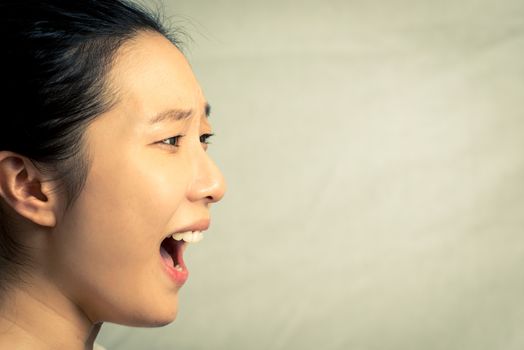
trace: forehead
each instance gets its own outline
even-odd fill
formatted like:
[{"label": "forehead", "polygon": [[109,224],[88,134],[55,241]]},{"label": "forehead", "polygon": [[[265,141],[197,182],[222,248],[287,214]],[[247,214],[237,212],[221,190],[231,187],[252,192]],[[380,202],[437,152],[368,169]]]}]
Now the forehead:
[{"label": "forehead", "polygon": [[159,34],[153,33],[142,33],[123,45],[117,54],[109,76],[112,90],[116,92],[118,100],[117,104],[121,104],[144,118],[154,115],[161,111],[176,108],[180,109],[200,111],[206,106],[205,99],[198,83],[187,61],[181,52],[168,40]]}]

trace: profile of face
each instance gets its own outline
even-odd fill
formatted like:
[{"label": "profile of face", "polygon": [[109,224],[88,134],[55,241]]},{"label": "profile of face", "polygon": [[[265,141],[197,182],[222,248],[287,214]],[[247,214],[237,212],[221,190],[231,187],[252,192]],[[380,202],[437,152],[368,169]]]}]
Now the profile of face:
[{"label": "profile of face", "polygon": [[205,135],[213,133],[208,118],[206,100],[183,54],[163,36],[153,33],[142,33],[121,47],[109,74],[110,86],[118,95],[118,103],[107,112],[99,116],[88,126],[85,136],[87,150],[92,163],[85,186],[74,204],[58,221],[53,234],[47,269],[48,278],[94,322],[105,321],[133,326],[161,326],[174,321],[178,309],[178,294],[181,284],[168,270],[160,253],[162,241],[172,232],[206,230],[210,219],[210,204],[220,200],[224,196],[225,186],[223,176],[206,152]]}]

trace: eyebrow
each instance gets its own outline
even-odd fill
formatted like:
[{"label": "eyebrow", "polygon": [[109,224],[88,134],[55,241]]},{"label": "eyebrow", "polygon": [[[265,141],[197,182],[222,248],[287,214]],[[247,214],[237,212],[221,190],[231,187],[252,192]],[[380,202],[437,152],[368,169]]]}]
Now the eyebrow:
[{"label": "eyebrow", "polygon": [[[184,109],[171,109],[164,111],[157,114],[149,121],[149,124],[152,125],[160,123],[166,120],[178,121],[190,118],[193,114],[193,109],[186,110]],[[207,102],[204,109],[206,118],[209,118],[211,110],[211,106]]]}]

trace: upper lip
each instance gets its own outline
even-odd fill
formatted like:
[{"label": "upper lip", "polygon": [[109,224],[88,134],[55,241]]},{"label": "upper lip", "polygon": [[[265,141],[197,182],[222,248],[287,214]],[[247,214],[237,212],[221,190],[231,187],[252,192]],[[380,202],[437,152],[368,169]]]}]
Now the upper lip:
[{"label": "upper lip", "polygon": [[166,236],[167,237],[175,233],[180,233],[192,231],[204,231],[208,229],[210,224],[210,219],[206,218],[204,218],[193,222],[183,227],[179,228],[174,231],[173,231]]}]

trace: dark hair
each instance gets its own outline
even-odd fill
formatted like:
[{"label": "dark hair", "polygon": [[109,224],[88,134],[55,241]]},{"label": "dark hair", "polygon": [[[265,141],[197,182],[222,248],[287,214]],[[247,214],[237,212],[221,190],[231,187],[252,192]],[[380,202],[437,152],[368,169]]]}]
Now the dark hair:
[{"label": "dark hair", "polygon": [[[90,164],[89,155],[84,146],[83,135],[88,125],[94,118],[110,109],[116,101],[116,91],[112,91],[107,75],[118,50],[123,44],[141,32],[148,31],[162,34],[178,47],[178,42],[161,22],[158,14],[153,14],[139,5],[123,0],[0,0],[0,33],[2,40],[0,96],[2,108],[0,123],[0,151],[11,151],[26,157],[42,172],[52,174],[54,181],[60,185],[56,189],[65,192],[66,209],[72,205],[85,184]],[[11,282],[21,281],[19,276],[30,258],[25,248],[12,237],[10,224],[6,212],[0,211],[0,288],[4,288]]]}]

